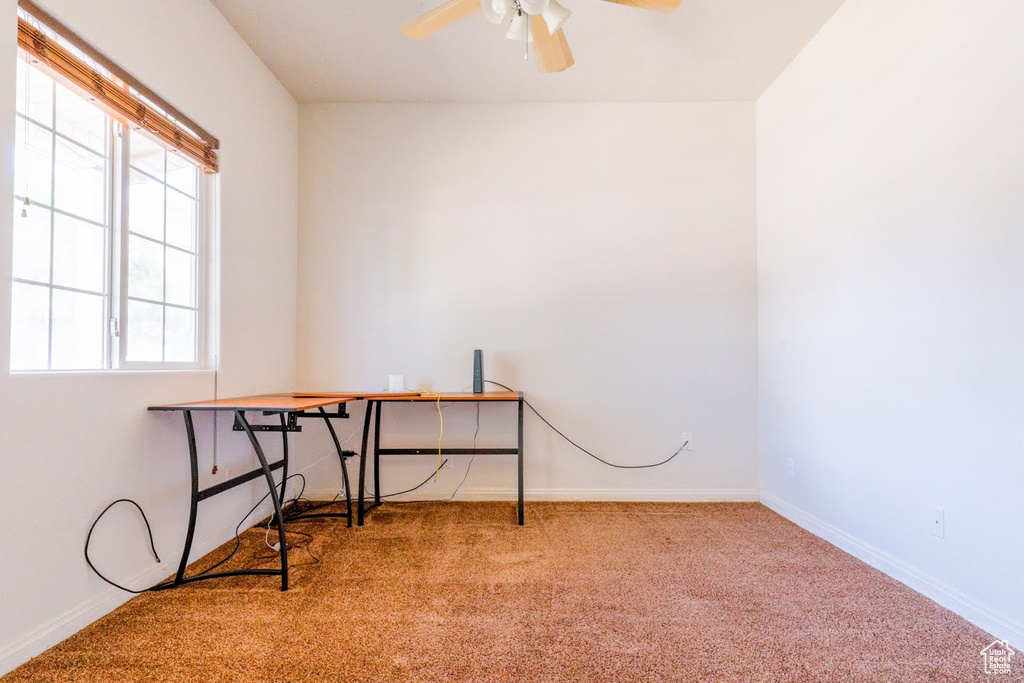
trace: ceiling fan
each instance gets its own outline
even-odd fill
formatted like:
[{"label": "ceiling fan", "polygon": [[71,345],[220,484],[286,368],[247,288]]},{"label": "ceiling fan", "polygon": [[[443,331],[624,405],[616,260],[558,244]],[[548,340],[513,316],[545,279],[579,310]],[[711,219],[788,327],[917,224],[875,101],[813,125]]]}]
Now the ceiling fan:
[{"label": "ceiling fan", "polygon": [[[560,4],[558,0],[450,0],[444,4],[403,25],[401,30],[408,37],[421,40],[452,23],[481,10],[488,20],[495,24],[509,24],[507,38],[533,43],[539,72],[549,73],[563,71],[574,65],[574,60],[561,27],[572,12]],[[684,0],[604,0],[616,4],[668,13],[676,9]]]}]

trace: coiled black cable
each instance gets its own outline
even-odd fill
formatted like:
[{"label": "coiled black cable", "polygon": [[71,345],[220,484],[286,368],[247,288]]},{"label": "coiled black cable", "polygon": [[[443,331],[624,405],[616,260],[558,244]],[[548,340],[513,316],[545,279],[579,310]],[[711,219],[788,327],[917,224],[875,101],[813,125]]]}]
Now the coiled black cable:
[{"label": "coiled black cable", "polygon": [[[141,515],[146,527],[152,552],[158,563],[162,562],[156,550],[152,530],[146,514],[140,505],[132,499],[122,498],[112,502],[97,516],[90,526],[85,543],[84,552],[86,562],[90,569],[100,578],[107,583],[121,590],[134,594],[140,594],[154,590],[159,584],[140,590],[130,589],[113,581],[102,574],[93,563],[90,557],[89,552],[91,537],[98,523],[109,510],[120,503],[129,503],[135,506]],[[227,556],[211,566],[197,573],[196,576],[201,576],[209,573],[229,560],[236,554],[240,547],[240,534],[242,525],[259,507],[270,495],[269,490],[243,517],[236,526],[234,538],[235,546]],[[297,501],[301,497],[306,485],[306,479],[302,473],[296,473],[288,477],[285,482],[299,476],[302,480],[302,486],[298,497],[287,502]],[[295,532],[305,536],[309,535],[301,532]],[[282,507],[287,503],[282,503]]]},{"label": "coiled black cable", "polygon": [[90,527],[87,536],[84,550],[85,560],[92,571],[104,581],[109,584],[124,591],[135,594],[142,594],[152,589],[134,590],[121,585],[105,577],[95,566],[91,560],[89,553],[89,548],[92,534],[97,524],[108,511],[119,503],[129,503],[135,506],[139,511],[146,526],[147,531],[152,552],[158,563],[162,562],[156,550],[152,530],[146,514],[138,503],[132,499],[122,498],[111,503],[99,514]]},{"label": "coiled black cable", "polygon": [[[607,461],[581,446],[571,439],[558,429],[538,411],[534,406],[524,399],[524,402],[536,416],[542,420],[547,426],[566,441],[577,449],[594,459],[610,467],[618,469],[646,469],[658,467],[666,464],[676,458],[684,449],[686,445],[682,446],[668,458],[660,462],[650,464],[638,465],[621,465]],[[508,391],[515,392],[515,390],[505,385],[495,381],[489,380],[483,380],[487,383],[501,387]]]}]

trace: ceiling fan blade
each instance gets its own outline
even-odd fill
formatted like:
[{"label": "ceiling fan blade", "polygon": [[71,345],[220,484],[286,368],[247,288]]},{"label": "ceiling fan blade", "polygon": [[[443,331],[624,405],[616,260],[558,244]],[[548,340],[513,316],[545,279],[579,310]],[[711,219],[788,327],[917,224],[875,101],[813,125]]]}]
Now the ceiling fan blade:
[{"label": "ceiling fan blade", "polygon": [[683,0],[606,0],[607,2],[666,13],[672,12],[680,6]]},{"label": "ceiling fan blade", "polygon": [[530,25],[533,38],[534,53],[537,61],[538,70],[543,73],[551,73],[564,71],[574,64],[574,59],[570,50],[563,30],[559,29],[553,34],[549,33],[547,24],[542,15],[532,15],[530,19]]},{"label": "ceiling fan blade", "polygon": [[421,40],[452,23],[481,9],[481,0],[451,0],[443,5],[403,25],[401,30],[406,36],[417,40]]}]

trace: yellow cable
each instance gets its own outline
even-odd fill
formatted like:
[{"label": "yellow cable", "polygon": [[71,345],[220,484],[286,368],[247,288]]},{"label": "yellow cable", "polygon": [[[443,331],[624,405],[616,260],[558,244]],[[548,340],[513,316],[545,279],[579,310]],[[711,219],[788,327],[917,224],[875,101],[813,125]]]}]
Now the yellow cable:
[{"label": "yellow cable", "polygon": [[439,431],[438,448],[438,463],[435,472],[434,479],[436,483],[438,473],[442,465],[442,449],[443,427],[443,415],[441,407],[441,394],[437,393],[437,408],[439,416],[440,427]]},{"label": "yellow cable", "polygon": [[439,417],[440,425],[438,441],[438,457],[437,464],[433,478],[435,483],[442,464],[442,452],[443,426],[443,415],[441,405],[442,394],[437,392],[425,392],[419,392],[423,395],[436,396],[437,401],[436,404]]}]

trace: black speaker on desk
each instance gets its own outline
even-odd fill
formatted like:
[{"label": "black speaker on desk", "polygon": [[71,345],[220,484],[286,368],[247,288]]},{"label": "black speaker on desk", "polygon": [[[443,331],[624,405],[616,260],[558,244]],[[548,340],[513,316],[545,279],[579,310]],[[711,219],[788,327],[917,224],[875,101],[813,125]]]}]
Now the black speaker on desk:
[{"label": "black speaker on desk", "polygon": [[483,388],[484,380],[482,362],[482,350],[474,350],[473,390],[474,395],[483,393]]}]

